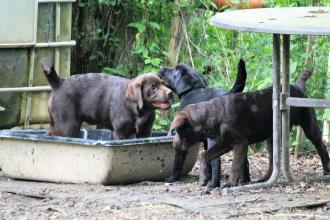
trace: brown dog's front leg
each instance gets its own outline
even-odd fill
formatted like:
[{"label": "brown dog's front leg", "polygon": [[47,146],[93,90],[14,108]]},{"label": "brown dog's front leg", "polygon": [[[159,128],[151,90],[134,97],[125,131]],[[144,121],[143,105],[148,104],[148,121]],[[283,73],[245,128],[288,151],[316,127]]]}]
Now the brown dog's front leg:
[{"label": "brown dog's front leg", "polygon": [[149,137],[152,135],[152,127],[155,119],[155,115],[153,112],[148,118],[148,120],[143,124],[137,127],[139,128],[135,129],[137,130],[136,138],[140,138]]},{"label": "brown dog's front leg", "polygon": [[244,163],[245,163],[247,159],[247,155],[248,145],[246,141],[242,141],[234,146],[234,158],[232,162],[231,173],[229,178],[229,182],[227,185],[231,186],[229,187],[237,186],[240,179],[241,178],[244,171]]},{"label": "brown dog's front leg", "polygon": [[205,186],[208,182],[210,178],[210,173],[209,171],[211,167],[210,161],[207,156],[206,152],[202,152],[200,158],[199,178],[199,181],[201,186]]},{"label": "brown dog's front leg", "polygon": [[122,130],[116,130],[112,132],[112,139],[115,140],[120,140],[129,138],[129,134],[128,136],[127,132],[125,132]]},{"label": "brown dog's front leg", "polygon": [[267,140],[267,149],[269,156],[269,161],[267,173],[261,178],[256,181],[258,182],[264,182],[269,181],[267,180],[271,177],[273,170],[273,139],[271,138]]}]

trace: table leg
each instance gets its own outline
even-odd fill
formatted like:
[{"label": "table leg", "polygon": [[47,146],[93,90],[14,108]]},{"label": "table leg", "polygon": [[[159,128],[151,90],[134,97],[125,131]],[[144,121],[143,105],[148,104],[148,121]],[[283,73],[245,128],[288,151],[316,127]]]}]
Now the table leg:
[{"label": "table leg", "polygon": [[292,182],[294,180],[290,172],[290,162],[289,164],[290,158],[289,144],[290,122],[290,107],[286,103],[286,98],[290,96],[290,35],[283,35],[283,40],[282,63],[282,90],[280,98],[281,105],[280,103],[282,126],[282,167],[284,176],[288,182]]},{"label": "table leg", "polygon": [[274,176],[276,182],[279,176],[280,170],[280,161],[279,157],[280,157],[281,135],[281,131],[280,108],[279,104],[280,98],[280,70],[281,66],[280,53],[280,35],[278,34],[273,34],[273,95],[272,99],[273,117],[273,168],[272,177]]},{"label": "table leg", "polygon": [[269,180],[265,182],[236,187],[230,188],[226,188],[222,189],[221,194],[225,194],[236,191],[244,191],[253,189],[257,189],[269,187],[273,186],[277,181],[280,171],[280,164],[279,157],[280,153],[281,131],[280,108],[279,104],[280,98],[280,68],[281,64],[280,55],[280,34],[274,34],[273,37],[273,96],[272,100],[273,104],[273,171],[271,176]]}]

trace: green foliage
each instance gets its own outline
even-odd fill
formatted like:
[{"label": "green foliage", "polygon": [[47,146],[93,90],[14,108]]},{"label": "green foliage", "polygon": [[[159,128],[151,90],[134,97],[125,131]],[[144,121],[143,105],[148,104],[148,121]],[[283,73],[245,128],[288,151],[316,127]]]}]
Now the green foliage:
[{"label": "green foliage", "polygon": [[[221,87],[230,89],[235,80],[237,68],[236,66],[240,57],[244,58],[247,64],[248,77],[245,91],[253,91],[264,88],[271,85],[272,81],[272,35],[268,34],[237,32],[214,27],[209,24],[209,20],[214,14],[214,12],[205,10],[195,10],[191,12],[187,33],[189,40],[179,58],[180,62],[185,62],[195,66],[199,70],[203,72],[207,69],[213,70],[207,76],[210,87]],[[291,35],[291,60],[290,64],[291,82],[294,83],[298,75],[306,68],[313,67],[313,73],[312,77],[308,82],[307,93],[309,97],[318,98],[323,98],[329,89],[326,88],[328,51],[330,47],[329,37],[318,36],[312,38],[312,46],[310,56],[310,66],[305,67],[307,36]],[[269,1],[270,7],[289,7],[311,6],[311,1],[303,1],[281,0],[279,1]],[[325,118],[330,119],[330,110],[317,109],[316,112],[321,128],[321,120]],[[319,1],[319,5],[330,5],[330,0],[325,1]],[[291,131],[291,141],[295,138],[296,133]],[[192,58],[186,46],[190,46]],[[213,68],[206,68],[211,66]]]},{"label": "green foliage", "polygon": [[169,28],[170,26],[171,18],[173,15],[174,8],[173,4],[164,4],[164,1],[148,0],[135,0],[135,9],[133,13],[134,22],[130,23],[128,26],[133,28],[137,31],[134,44],[132,50],[132,54],[139,60],[142,65],[137,67],[139,73],[155,71],[159,69],[160,64],[164,62],[167,54],[163,52],[167,49],[164,45],[167,45],[170,34]]},{"label": "green foliage", "polygon": [[166,131],[168,130],[163,128],[167,128],[167,127],[171,122],[168,117],[164,118],[163,116],[162,118],[162,111],[161,113],[158,109],[156,112],[156,120],[153,127],[153,130],[158,131]]},{"label": "green foliage", "polygon": [[330,121],[330,109],[326,109],[324,112],[323,119],[325,119],[329,121]]},{"label": "green foliage", "polygon": [[[172,1],[158,0],[136,0],[130,1],[108,0],[100,0],[96,3],[78,0],[79,7],[90,7],[90,4],[97,4],[119,8],[131,17],[131,22],[127,24],[127,28],[134,31],[134,42],[130,51],[129,59],[115,66],[104,67],[103,72],[120,75],[127,77],[132,77],[140,73],[158,70],[160,65],[165,65],[171,33],[171,19],[177,14],[184,18],[186,30],[186,35],[183,41],[179,58],[179,63],[186,63],[193,66],[206,76],[210,87],[219,87],[230,89],[235,80],[238,60],[242,56],[247,64],[248,76],[245,91],[254,91],[272,85],[272,35],[256,33],[238,32],[219,28],[209,25],[210,18],[219,10],[211,0],[198,0],[192,1],[178,0]],[[310,58],[310,65],[313,69],[313,76],[308,82],[307,93],[310,97],[323,98],[327,91],[326,84],[327,61],[330,42],[328,37],[317,36],[313,37]],[[291,79],[293,84],[298,76],[305,68],[306,50],[307,37],[292,35],[291,40]],[[123,39],[101,28],[94,31],[93,38],[103,41],[107,45],[117,45],[119,50]],[[291,7],[312,6],[312,0],[267,0],[269,7]],[[154,130],[167,130],[173,115],[174,109],[165,114],[158,112]],[[317,116],[319,120],[326,118],[330,119],[329,111],[317,110]],[[94,54],[88,59],[104,59],[108,56],[103,52]],[[319,0],[318,5],[330,6],[330,0]],[[220,10],[237,10],[225,6]],[[174,105],[178,106],[177,100]],[[236,0],[237,3],[242,1]]]}]

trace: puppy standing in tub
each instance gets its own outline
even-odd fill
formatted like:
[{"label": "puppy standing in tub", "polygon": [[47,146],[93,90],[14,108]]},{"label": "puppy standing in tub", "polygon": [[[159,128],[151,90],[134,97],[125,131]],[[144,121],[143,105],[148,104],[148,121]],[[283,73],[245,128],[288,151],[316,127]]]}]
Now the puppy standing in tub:
[{"label": "puppy standing in tub", "polygon": [[84,121],[90,124],[97,124],[112,130],[114,139],[125,139],[133,135],[137,137],[150,137],[152,126],[155,119],[155,109],[168,110],[171,106],[171,102],[172,94],[171,90],[164,86],[160,78],[155,74],[151,73],[140,75],[131,80],[120,77],[107,75],[99,73],[80,74],[61,79],[53,67],[51,58],[44,58],[41,62],[46,77],[52,89],[52,93],[48,101],[48,107],[50,118],[50,127],[47,133],[49,135],[54,135],[72,137],[79,137],[81,125]]},{"label": "puppy standing in tub", "polygon": [[[229,181],[225,186],[237,186],[241,178],[244,171],[244,166],[247,156],[248,145],[263,141],[268,139],[269,167],[266,175],[259,181],[264,181],[270,178],[272,171],[272,147],[272,86],[265,89],[253,92],[230,94],[212,99],[210,101],[189,105],[177,113],[171,125],[171,131],[175,129],[176,133],[173,143],[174,147],[179,149],[186,148],[206,138],[212,138],[216,140],[216,145],[212,148],[207,150],[201,154],[200,167],[200,184],[205,185],[210,177],[208,172],[211,160],[222,155],[230,150],[234,150],[234,158],[232,162],[231,171]],[[330,175],[330,164],[328,152],[326,146],[323,142],[321,133],[318,126],[314,108],[300,107],[290,107],[290,128],[294,125],[301,126],[306,136],[314,145],[321,159],[324,175]],[[307,97],[304,91],[306,80],[310,77],[311,71],[305,71],[298,79],[295,86],[290,85],[290,96],[305,98]]]}]

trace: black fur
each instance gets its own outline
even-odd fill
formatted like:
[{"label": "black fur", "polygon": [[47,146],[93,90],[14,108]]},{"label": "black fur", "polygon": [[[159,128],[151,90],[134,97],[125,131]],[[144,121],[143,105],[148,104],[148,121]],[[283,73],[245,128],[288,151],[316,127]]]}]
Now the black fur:
[{"label": "black fur", "polygon": [[[185,64],[181,64],[173,68],[162,67],[159,72],[159,75],[173,92],[177,94],[180,100],[180,108],[183,109],[186,105],[207,101],[213,98],[225,95],[229,93],[234,93],[241,92],[244,90],[247,73],[246,74],[245,62],[241,58],[238,64],[238,69],[236,81],[231,90],[227,91],[221,88],[208,88],[204,76],[195,69]],[[184,164],[185,157],[181,156],[185,154],[177,149],[174,164],[173,174],[165,180],[168,182],[174,182],[180,179],[182,167]],[[212,188],[220,186],[220,178],[221,162],[219,158],[212,161],[212,170],[209,171],[212,178],[208,183],[208,187]],[[210,139],[203,140],[205,149],[211,149],[214,145],[214,140]],[[249,172],[244,177],[245,181],[250,181]],[[246,164],[247,168],[248,164]]]}]

